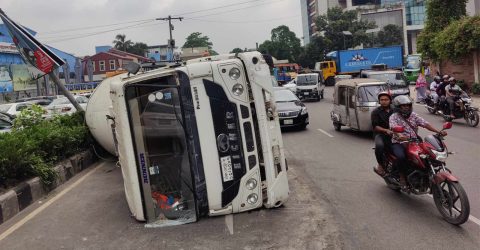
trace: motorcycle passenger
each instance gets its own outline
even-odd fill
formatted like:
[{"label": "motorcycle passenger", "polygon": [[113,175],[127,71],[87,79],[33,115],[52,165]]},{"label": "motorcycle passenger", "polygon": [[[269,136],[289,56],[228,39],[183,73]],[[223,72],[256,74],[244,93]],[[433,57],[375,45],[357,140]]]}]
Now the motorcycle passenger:
[{"label": "motorcycle passenger", "polygon": [[430,95],[432,98],[434,103],[437,104],[438,98],[437,90],[441,83],[441,78],[440,76],[436,76],[435,75],[434,80],[430,85]]},{"label": "motorcycle passenger", "polygon": [[456,79],[452,77],[450,78],[449,79],[449,85],[445,87],[446,97],[446,101],[448,102],[450,111],[450,116],[451,118],[455,118],[454,112],[455,104],[455,97],[457,93],[464,93],[464,92],[456,83]]},{"label": "motorcycle passenger", "polygon": [[372,110],[371,118],[375,141],[375,154],[378,165],[374,170],[377,174],[383,177],[385,174],[385,169],[384,169],[386,160],[385,155],[386,150],[390,151],[393,132],[389,128],[389,119],[393,112],[393,108],[391,107],[392,97],[388,92],[384,91],[378,94],[377,97],[380,106],[373,111]]},{"label": "motorcycle passenger", "polygon": [[406,183],[406,165],[408,164],[406,156],[406,147],[401,143],[408,140],[417,138],[418,126],[423,127],[433,132],[438,133],[444,136],[448,134],[444,131],[440,132],[424,119],[416,113],[412,111],[412,102],[410,98],[404,95],[402,95],[395,98],[393,101],[396,111],[389,119],[389,124],[391,131],[395,126],[400,126],[404,127],[404,133],[395,134],[392,138],[392,151],[396,158],[394,165],[400,173],[400,184],[403,190],[407,190]]},{"label": "motorcycle passenger", "polygon": [[440,109],[444,106],[446,97],[445,98],[446,93],[445,92],[445,88],[448,84],[448,80],[450,77],[449,75],[445,75],[442,77],[442,81],[440,84],[437,89],[437,93],[439,100],[439,105]]}]

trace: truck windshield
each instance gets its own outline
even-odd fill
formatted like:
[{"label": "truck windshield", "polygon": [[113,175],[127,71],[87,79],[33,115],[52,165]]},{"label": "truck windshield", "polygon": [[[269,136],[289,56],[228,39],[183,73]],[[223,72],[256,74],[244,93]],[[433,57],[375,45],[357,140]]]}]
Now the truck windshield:
[{"label": "truck windshield", "polygon": [[402,73],[398,73],[392,72],[394,73],[387,73],[373,74],[368,78],[373,78],[382,81],[387,82],[392,85],[396,87],[406,87],[407,85],[404,75]]},{"label": "truck windshield", "polygon": [[318,82],[318,75],[298,75],[296,81],[297,86],[301,86],[316,85]]},{"label": "truck windshield", "polygon": [[127,87],[126,92],[128,100],[130,119],[134,140],[134,146],[136,150],[139,170],[143,187],[144,199],[148,221],[154,226],[161,226],[187,223],[196,221],[196,214],[192,184],[192,179],[185,133],[183,126],[182,113],[177,87],[156,85],[150,86],[141,85],[137,86]]},{"label": "truck windshield", "polygon": [[386,83],[381,85],[374,85],[359,87],[358,90],[358,98],[359,102],[377,102],[377,96],[379,92],[388,90],[387,89]]},{"label": "truck windshield", "polygon": [[406,68],[409,69],[419,69],[420,67],[420,57],[416,56],[413,57],[411,56],[409,57],[407,57],[407,63]]}]

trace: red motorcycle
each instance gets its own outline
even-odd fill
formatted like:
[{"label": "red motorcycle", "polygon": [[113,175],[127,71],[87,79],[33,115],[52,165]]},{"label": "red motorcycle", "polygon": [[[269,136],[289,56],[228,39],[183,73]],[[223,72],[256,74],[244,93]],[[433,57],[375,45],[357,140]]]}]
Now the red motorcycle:
[{"label": "red motorcycle", "polygon": [[[408,162],[408,166],[402,166],[407,169],[406,174],[407,188],[406,192],[417,195],[428,194],[432,194],[436,207],[446,221],[452,224],[457,225],[463,224],[468,220],[470,212],[470,207],[467,195],[459,181],[446,166],[445,162],[449,154],[442,135],[439,134],[427,135],[424,139],[418,138],[411,138],[404,142],[406,147],[406,151]],[[386,175],[383,177],[389,188],[399,191],[401,190],[400,179],[398,170],[393,167],[393,162],[396,160],[393,154],[387,153]],[[406,128],[399,126],[392,129],[394,133],[403,133]],[[442,131],[452,127],[452,122],[446,122],[443,126]]]}]

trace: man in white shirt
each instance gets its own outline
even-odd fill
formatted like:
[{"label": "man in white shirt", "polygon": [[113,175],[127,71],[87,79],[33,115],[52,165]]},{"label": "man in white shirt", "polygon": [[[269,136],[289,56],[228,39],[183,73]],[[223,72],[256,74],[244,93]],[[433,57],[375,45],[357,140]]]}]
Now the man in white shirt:
[{"label": "man in white shirt", "polygon": [[437,89],[440,85],[441,81],[441,77],[439,76],[435,76],[434,80],[430,85],[429,90],[430,88],[430,95],[432,98],[435,104],[437,103],[438,99]]}]

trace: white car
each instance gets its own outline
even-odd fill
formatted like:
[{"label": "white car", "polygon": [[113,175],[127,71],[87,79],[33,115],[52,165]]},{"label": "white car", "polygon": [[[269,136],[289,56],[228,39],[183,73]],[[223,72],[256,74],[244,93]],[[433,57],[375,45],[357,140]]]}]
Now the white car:
[{"label": "white car", "polygon": [[4,104],[0,105],[0,112],[6,113],[13,116],[17,116],[23,109],[30,108],[32,105],[32,103],[28,102],[20,102],[18,103],[12,103]]},{"label": "white car", "polygon": [[292,80],[287,83],[281,86],[288,89],[294,93],[295,95],[297,91],[297,86],[295,82],[297,80],[295,79]]},{"label": "white car", "polygon": [[[64,115],[65,114],[71,114],[75,112],[76,112],[76,108],[73,105],[68,99],[67,97],[62,97],[54,100],[47,106],[46,107],[48,114],[47,116],[50,116],[58,114]],[[78,96],[74,96],[75,99],[79,104],[82,108],[86,109],[87,104],[88,102],[88,98],[84,96],[76,95]]]}]

